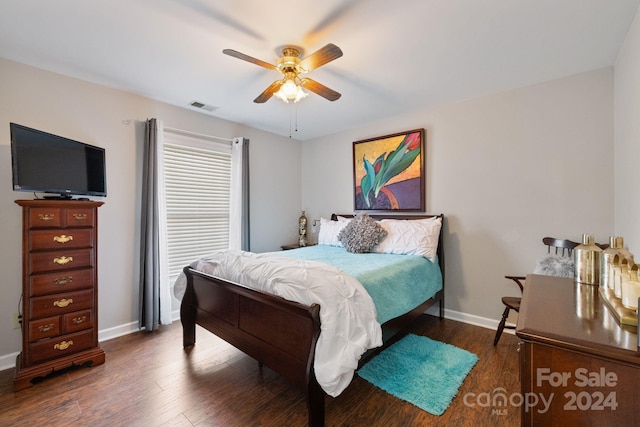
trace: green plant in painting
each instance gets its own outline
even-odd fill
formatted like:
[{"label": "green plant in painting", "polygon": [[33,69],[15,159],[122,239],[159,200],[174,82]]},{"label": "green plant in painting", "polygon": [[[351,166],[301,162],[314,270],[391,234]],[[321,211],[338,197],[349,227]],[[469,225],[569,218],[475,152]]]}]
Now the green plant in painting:
[{"label": "green plant in painting", "polygon": [[371,206],[369,195],[373,191],[373,199],[377,198],[381,189],[389,180],[402,172],[410,166],[420,153],[420,132],[415,132],[405,136],[396,149],[394,150],[385,158],[386,152],[382,154],[372,163],[363,156],[365,175],[361,181],[361,187],[362,195],[367,206]]}]

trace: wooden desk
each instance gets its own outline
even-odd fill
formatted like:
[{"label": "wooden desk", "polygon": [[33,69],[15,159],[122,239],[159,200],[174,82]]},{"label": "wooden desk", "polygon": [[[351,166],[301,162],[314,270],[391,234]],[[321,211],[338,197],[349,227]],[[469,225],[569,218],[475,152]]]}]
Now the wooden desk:
[{"label": "wooden desk", "polygon": [[564,425],[596,426],[611,425],[628,426],[640,422],[640,354],[637,347],[637,331],[635,327],[620,326],[600,298],[597,286],[575,284],[572,279],[533,275],[529,275],[526,280],[524,293],[516,330],[516,334],[522,341],[519,351],[521,362],[522,426],[543,425],[547,426]]}]

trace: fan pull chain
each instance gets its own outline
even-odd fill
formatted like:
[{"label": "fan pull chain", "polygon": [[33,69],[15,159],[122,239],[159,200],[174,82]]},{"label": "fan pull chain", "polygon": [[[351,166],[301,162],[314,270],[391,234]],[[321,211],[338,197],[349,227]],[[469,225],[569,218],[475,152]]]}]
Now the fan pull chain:
[{"label": "fan pull chain", "polygon": [[294,104],[290,106],[289,123],[289,138],[292,138],[292,129],[293,127],[293,132],[298,132],[298,114],[297,103],[294,103]]},{"label": "fan pull chain", "polygon": [[291,140],[292,136],[292,106],[290,106],[289,117],[289,137]]}]

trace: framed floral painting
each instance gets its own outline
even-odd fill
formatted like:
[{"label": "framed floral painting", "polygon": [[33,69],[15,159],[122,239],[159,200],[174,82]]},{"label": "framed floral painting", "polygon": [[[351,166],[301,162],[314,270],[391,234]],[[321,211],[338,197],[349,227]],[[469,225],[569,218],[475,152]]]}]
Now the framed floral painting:
[{"label": "framed floral painting", "polygon": [[353,142],[354,200],[355,211],[425,211],[425,153],[424,128]]}]

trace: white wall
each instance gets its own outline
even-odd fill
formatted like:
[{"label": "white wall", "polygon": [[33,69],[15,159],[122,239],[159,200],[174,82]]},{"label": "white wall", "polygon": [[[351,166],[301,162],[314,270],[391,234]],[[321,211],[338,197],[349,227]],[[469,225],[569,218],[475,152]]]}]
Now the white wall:
[{"label": "white wall", "polygon": [[[300,145],[295,141],[196,112],[174,107],[141,97],[0,59],[0,234],[2,238],[0,253],[0,369],[12,366],[21,347],[20,332],[12,329],[12,314],[18,310],[21,288],[21,211],[13,200],[34,198],[32,193],[12,192],[9,122],[14,122],[106,148],[108,198],[99,210],[99,326],[101,339],[137,328],[138,287],[137,246],[139,211],[139,186],[141,147],[144,127],[141,121],[151,117],[161,118],[166,126],[224,137],[244,136],[250,138],[251,198],[251,248],[256,251],[278,250],[280,245],[296,241],[300,204]],[[123,120],[133,120],[128,126]]]},{"label": "white wall", "polygon": [[[0,250],[0,269],[4,272],[0,292],[0,368],[11,366],[20,347],[20,332],[11,329],[11,314],[17,310],[20,293],[20,210],[12,201],[32,195],[10,191],[11,179],[8,123],[12,121],[107,148],[108,197],[100,210],[99,287],[100,291],[99,320],[102,336],[114,333],[137,321],[137,283],[138,188],[141,124],[123,125],[122,120],[160,117],[167,126],[226,137],[245,136],[251,139],[251,244],[254,251],[277,250],[280,244],[295,241],[299,209],[306,209],[310,219],[353,210],[352,141],[420,127],[426,128],[427,156],[427,211],[445,213],[447,309],[473,317],[497,319],[501,311],[500,296],[518,291],[503,279],[504,274],[524,274],[532,270],[534,262],[543,252],[541,238],[550,235],[579,240],[582,232],[594,233],[597,241],[604,241],[614,232],[614,170],[621,169],[613,157],[613,69],[604,69],[438,108],[395,117],[366,127],[302,143],[108,88],[98,86],[0,59],[0,232],[4,238]],[[638,35],[625,45],[618,66],[627,72],[616,85],[616,95],[622,83],[625,91],[638,90]],[[630,135],[617,143],[631,151],[637,146],[638,126],[631,118],[638,116],[638,95],[623,109],[629,117],[624,128]],[[631,241],[639,241],[638,231],[630,219],[626,225],[617,217],[619,231]],[[638,180],[632,159],[622,170],[626,178]],[[633,213],[639,213],[638,201],[628,201],[617,210],[634,207]],[[616,114],[616,132],[623,121]],[[616,182],[618,199],[623,188]]]},{"label": "white wall", "polygon": [[640,259],[640,228],[639,224],[640,212],[640,64],[640,10],[639,8],[618,56],[615,67],[615,215],[615,234],[625,237],[625,243],[631,252],[636,254],[636,260]]},{"label": "white wall", "polygon": [[582,233],[593,233],[597,242],[606,242],[614,227],[613,162],[613,69],[602,69],[574,76],[373,123],[369,126],[303,143],[302,156],[303,173],[302,202],[313,219],[335,212],[349,213],[353,211],[352,141],[423,127],[426,131],[427,212],[445,214],[446,307],[473,320],[473,316],[497,320],[502,311],[500,296],[507,294],[519,295],[517,288],[502,277],[507,274],[526,274],[532,271],[536,260],[546,252],[541,239],[547,235],[580,241]]}]

